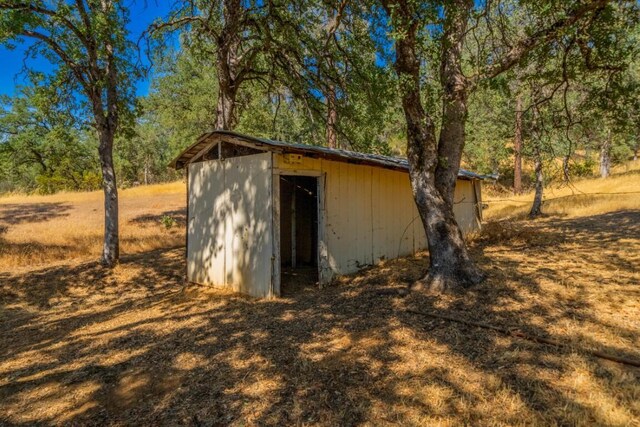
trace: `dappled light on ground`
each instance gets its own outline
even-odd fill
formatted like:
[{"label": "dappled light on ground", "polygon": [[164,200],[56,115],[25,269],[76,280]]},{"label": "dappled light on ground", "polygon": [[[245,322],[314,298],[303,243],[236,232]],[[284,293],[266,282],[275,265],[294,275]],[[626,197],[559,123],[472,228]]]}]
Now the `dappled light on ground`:
[{"label": "dappled light on ground", "polygon": [[[112,273],[91,262],[69,262],[0,274],[0,423],[183,424],[351,425],[356,424],[571,424],[633,425],[639,421],[640,370],[587,356],[581,349],[595,349],[639,359],[640,349],[640,211],[625,211],[578,219],[547,219],[530,223],[515,223],[496,241],[489,232],[472,243],[472,254],[489,274],[488,281],[464,295],[439,296],[416,294],[403,298],[396,292],[421,276],[428,263],[424,255],[393,261],[341,280],[326,289],[308,289],[274,301],[253,300],[194,285],[184,286],[184,248],[154,250],[126,256]],[[559,349],[411,313],[405,309],[433,312],[509,327],[566,342],[571,350]]]}]

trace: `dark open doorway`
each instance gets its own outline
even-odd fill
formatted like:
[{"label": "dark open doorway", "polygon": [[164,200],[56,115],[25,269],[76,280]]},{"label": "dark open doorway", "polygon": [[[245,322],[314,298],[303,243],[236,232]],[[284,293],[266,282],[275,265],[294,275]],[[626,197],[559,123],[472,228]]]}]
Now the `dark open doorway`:
[{"label": "dark open doorway", "polygon": [[281,271],[281,295],[286,296],[309,287],[314,287],[318,282],[318,183],[317,177],[301,176],[280,176],[280,249]]}]

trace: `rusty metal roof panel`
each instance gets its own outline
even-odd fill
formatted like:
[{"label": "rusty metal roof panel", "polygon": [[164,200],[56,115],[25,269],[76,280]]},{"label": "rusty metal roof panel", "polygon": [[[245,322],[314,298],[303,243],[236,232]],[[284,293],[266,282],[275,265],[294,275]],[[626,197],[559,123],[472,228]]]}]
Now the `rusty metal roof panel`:
[{"label": "rusty metal roof panel", "polygon": [[[206,140],[213,136],[227,136],[241,140],[247,143],[252,144],[257,148],[263,147],[271,151],[292,152],[340,161],[355,163],[362,163],[385,168],[408,171],[409,167],[408,162],[406,158],[388,156],[376,154],[363,153],[346,150],[325,147],[295,143],[291,143],[249,136],[230,131],[224,131],[220,130],[210,132],[201,136],[196,143],[191,146],[181,153],[171,164],[173,167],[180,168],[192,157],[202,149]],[[472,179],[485,179],[486,176],[462,169],[461,168],[457,176],[461,178]]]}]

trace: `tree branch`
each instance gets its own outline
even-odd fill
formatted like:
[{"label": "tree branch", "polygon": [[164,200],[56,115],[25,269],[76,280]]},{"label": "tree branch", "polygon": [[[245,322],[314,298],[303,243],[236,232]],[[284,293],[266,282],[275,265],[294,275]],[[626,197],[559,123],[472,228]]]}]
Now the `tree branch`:
[{"label": "tree branch", "polygon": [[561,31],[582,19],[587,15],[600,9],[607,5],[612,0],[592,0],[576,8],[568,13],[565,17],[558,20],[546,28],[542,29],[523,39],[517,43],[501,58],[493,64],[488,66],[480,73],[470,77],[471,86],[475,86],[479,81],[495,77],[500,74],[510,69],[514,66],[527,54],[537,47],[554,39]]},{"label": "tree branch", "polygon": [[20,33],[20,35],[33,38],[42,42],[48,45],[72,71],[80,83],[89,95],[90,92],[90,86],[83,73],[82,66],[79,65],[69,57],[61,46],[49,36],[36,31],[24,29]]},{"label": "tree branch", "polygon": [[76,25],[67,18],[56,11],[28,3],[20,3],[0,1],[0,9],[9,10],[24,10],[49,16],[61,21],[68,29],[72,31],[77,38],[88,48],[90,47],[89,39],[80,30]]}]

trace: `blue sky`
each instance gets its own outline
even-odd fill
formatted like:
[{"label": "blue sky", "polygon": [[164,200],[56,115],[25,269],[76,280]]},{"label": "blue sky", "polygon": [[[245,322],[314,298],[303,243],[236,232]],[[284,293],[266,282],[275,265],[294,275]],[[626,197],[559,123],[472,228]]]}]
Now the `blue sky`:
[{"label": "blue sky", "polygon": [[[128,26],[132,40],[137,41],[142,32],[157,18],[165,17],[170,8],[171,2],[168,0],[129,0],[126,4],[130,10],[130,22]],[[24,62],[25,46],[17,46],[15,50],[10,50],[0,45],[0,94],[14,95],[15,91],[16,85],[23,85],[27,83],[24,74],[20,74],[24,66]],[[37,58],[33,59],[29,58],[26,63],[30,67],[45,72],[51,70],[52,66],[45,60],[41,58]],[[138,82],[137,91],[138,95],[143,95],[147,94],[149,87],[149,80]]]}]

